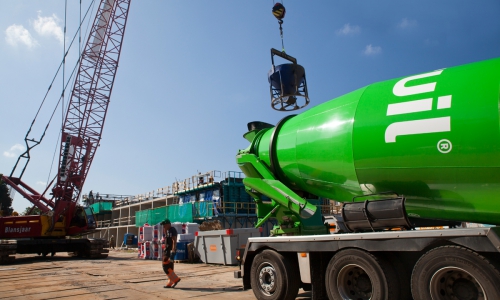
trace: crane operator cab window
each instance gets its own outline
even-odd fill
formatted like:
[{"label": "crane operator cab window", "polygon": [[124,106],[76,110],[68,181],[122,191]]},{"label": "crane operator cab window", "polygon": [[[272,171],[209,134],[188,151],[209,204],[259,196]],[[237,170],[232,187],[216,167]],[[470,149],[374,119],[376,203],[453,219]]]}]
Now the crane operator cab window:
[{"label": "crane operator cab window", "polygon": [[77,207],[73,216],[70,223],[70,226],[85,227],[86,223],[86,218],[84,210],[80,207]]},{"label": "crane operator cab window", "polygon": [[72,219],[71,218],[71,222],[70,226],[84,227],[86,226],[90,229],[96,228],[95,227],[95,222],[94,217],[90,208],[87,208],[77,207],[75,211],[75,213]]},{"label": "crane operator cab window", "polygon": [[84,208],[83,208],[86,215],[87,223],[87,228],[90,229],[95,229],[96,227],[96,223],[92,209],[90,207],[86,207]]}]

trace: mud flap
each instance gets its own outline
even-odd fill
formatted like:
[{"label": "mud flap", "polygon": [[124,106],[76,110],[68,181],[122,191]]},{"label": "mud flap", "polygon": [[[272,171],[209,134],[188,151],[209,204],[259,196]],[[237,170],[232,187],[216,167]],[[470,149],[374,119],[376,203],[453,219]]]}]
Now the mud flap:
[{"label": "mud flap", "polygon": [[314,278],[311,285],[312,285],[311,289],[312,295],[312,300],[328,299],[327,292],[326,294],[325,279],[326,267],[328,264],[330,259],[324,253],[320,253],[310,252],[310,258],[311,278]]}]

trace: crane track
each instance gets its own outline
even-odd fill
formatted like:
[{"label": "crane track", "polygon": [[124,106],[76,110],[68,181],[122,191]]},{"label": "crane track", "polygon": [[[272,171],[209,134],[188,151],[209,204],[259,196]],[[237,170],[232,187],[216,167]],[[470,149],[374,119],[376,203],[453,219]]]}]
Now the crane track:
[{"label": "crane track", "polygon": [[53,256],[58,252],[67,252],[69,256],[82,258],[97,259],[107,258],[109,251],[109,241],[102,239],[51,239],[49,240],[37,239],[31,240],[22,240],[18,241],[14,240],[0,240],[0,264],[9,264],[15,262],[15,254],[36,254],[41,255],[44,257],[49,254]]}]

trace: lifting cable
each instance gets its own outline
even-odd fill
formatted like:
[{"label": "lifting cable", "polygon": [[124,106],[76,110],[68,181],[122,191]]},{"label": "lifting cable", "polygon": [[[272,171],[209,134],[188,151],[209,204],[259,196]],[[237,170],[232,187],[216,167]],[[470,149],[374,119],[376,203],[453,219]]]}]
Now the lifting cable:
[{"label": "lifting cable", "polygon": [[[81,58],[79,58],[75,67],[72,72],[70,77],[66,83],[63,88],[63,93],[59,99],[43,132],[41,136],[38,141],[34,139],[30,139],[29,135],[39,114],[58,75],[61,69],[64,65],[64,61],[76,38],[77,34],[76,32],[70,43],[67,51],[65,50],[63,58],[51,82],[37,111],[24,138],[27,150],[19,156],[11,172],[10,177],[12,177],[19,163],[21,158],[27,158],[27,161],[21,172],[20,176],[17,178],[21,179],[24,173],[30,159],[30,150],[39,144],[40,144],[44,137],[52,119],[61,101],[65,91],[70,81],[76,70]],[[84,20],[86,18],[91,8],[93,9],[96,0],[92,0],[92,1],[84,16]],[[80,20],[78,31],[80,31],[82,26],[83,20]],[[29,142],[35,143],[30,146]]]},{"label": "lifting cable", "polygon": [[[78,34],[78,50],[79,52],[78,59],[70,77],[64,88],[63,86],[63,95],[66,88],[67,88],[67,84],[70,82],[73,77],[75,71],[80,62],[81,58],[82,49],[81,42],[82,42],[81,37],[81,28],[82,24],[88,13],[91,5],[92,6],[91,16],[93,12],[95,5],[95,0],[91,3],[85,14],[82,20],[82,9],[81,11],[82,5],[82,0],[79,0],[79,26],[77,30]],[[55,144],[53,156],[47,179],[47,187],[54,181],[57,175],[57,173],[51,181],[50,179],[52,170],[54,166],[54,163],[62,132],[62,126],[58,137],[58,138]],[[90,25],[91,17],[88,20],[85,36],[87,35]],[[76,33],[70,46],[71,48],[73,41],[76,37]],[[64,114],[64,104],[62,107]],[[76,75],[80,77],[80,74]],[[64,123],[61,125],[64,126]],[[69,52],[69,47],[68,50]]]},{"label": "lifting cable", "polygon": [[279,26],[281,39],[282,45],[282,52],[285,53],[284,41],[283,34],[282,23],[283,25],[283,20],[282,20],[285,16],[286,10],[284,6],[284,1],[282,0],[280,4],[280,2],[275,3],[274,0],[273,0],[273,4],[274,4],[272,11],[273,15],[278,19]]},{"label": "lifting cable", "polygon": [[63,39],[63,50],[62,71],[62,90],[61,94],[62,102],[61,108],[62,124],[61,126],[64,126],[64,109],[65,103],[64,99],[65,95],[65,77],[66,57],[66,35],[67,15],[67,0],[65,0],[64,22]]}]

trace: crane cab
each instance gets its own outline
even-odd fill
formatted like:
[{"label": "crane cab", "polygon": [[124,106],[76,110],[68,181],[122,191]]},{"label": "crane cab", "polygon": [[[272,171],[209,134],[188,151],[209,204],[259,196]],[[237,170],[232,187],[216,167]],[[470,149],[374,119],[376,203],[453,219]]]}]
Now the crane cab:
[{"label": "crane cab", "polygon": [[73,235],[87,233],[92,231],[96,228],[96,224],[95,217],[90,207],[86,207],[76,206],[75,211],[70,223],[68,230],[68,235]]}]

